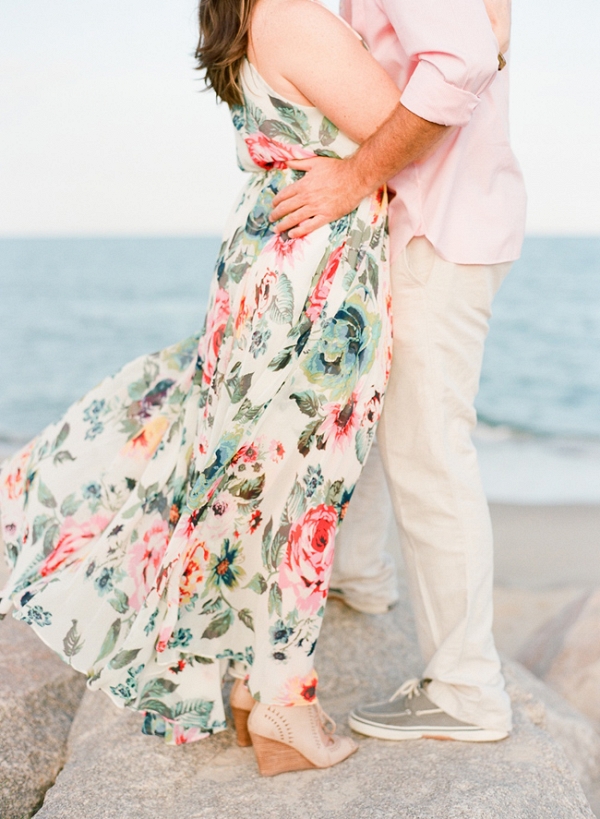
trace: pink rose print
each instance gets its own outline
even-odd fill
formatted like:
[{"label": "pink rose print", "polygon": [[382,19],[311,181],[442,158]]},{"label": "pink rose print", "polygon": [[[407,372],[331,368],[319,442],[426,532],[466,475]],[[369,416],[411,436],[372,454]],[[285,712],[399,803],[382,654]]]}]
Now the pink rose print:
[{"label": "pink rose print", "polygon": [[291,588],[296,596],[298,608],[310,615],[314,615],[325,601],[333,563],[334,552],[333,547],[338,516],[335,507],[322,504],[308,510],[293,526],[290,532],[286,554],[280,568],[279,581],[280,588]]},{"label": "pink rose print", "polygon": [[40,566],[40,575],[46,577],[61,567],[77,552],[89,543],[106,528],[111,518],[99,514],[80,524],[72,517],[65,518],[60,530],[56,545]]},{"label": "pink rose print", "polygon": [[220,349],[222,344],[228,319],[230,314],[230,301],[229,294],[223,289],[219,287],[212,307],[207,317],[206,331],[199,342],[198,353],[203,363],[203,383],[210,385],[215,371]]},{"label": "pink rose print", "polygon": [[134,544],[130,552],[130,558],[128,566],[128,572],[135,584],[135,591],[129,598],[130,606],[139,611],[148,593],[156,579],[160,565],[169,541],[169,526],[166,520],[158,520],[145,533],[141,541]]},{"label": "pink rose print", "polygon": [[318,318],[322,311],[329,294],[336,273],[338,269],[345,246],[345,242],[331,254],[328,260],[325,268],[313,292],[310,297],[309,304],[306,313],[309,319],[314,322]]},{"label": "pink rose print", "polygon": [[355,434],[361,424],[361,414],[358,409],[358,390],[356,390],[346,404],[336,403],[328,403],[323,406],[323,410],[326,414],[326,418],[322,423],[320,429],[323,439],[333,447],[343,451],[353,440]]},{"label": "pink rose print", "polygon": [[265,248],[265,252],[274,251],[276,255],[276,261],[279,266],[283,266],[287,261],[294,262],[303,259],[302,248],[307,237],[294,238],[294,239],[288,237],[287,233],[281,233],[274,236],[268,243]]},{"label": "pink rose print", "polygon": [[297,145],[285,145],[269,138],[260,131],[243,137],[251,158],[254,163],[265,170],[270,170],[274,168],[285,169],[289,160],[307,158],[315,155],[311,152],[306,150]]}]

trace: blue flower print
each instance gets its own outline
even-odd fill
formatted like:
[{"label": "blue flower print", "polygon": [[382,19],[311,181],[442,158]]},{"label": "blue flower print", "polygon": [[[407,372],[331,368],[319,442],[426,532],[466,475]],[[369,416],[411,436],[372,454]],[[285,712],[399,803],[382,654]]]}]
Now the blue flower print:
[{"label": "blue flower print", "polygon": [[294,633],[292,629],[286,626],[284,622],[280,619],[269,630],[271,642],[274,645],[283,644],[287,644]]},{"label": "blue flower print", "polygon": [[320,486],[324,483],[324,479],[321,468],[320,466],[314,467],[310,465],[306,474],[303,479],[303,481],[306,487],[306,497],[311,498]]},{"label": "blue flower print", "polygon": [[101,596],[112,590],[113,586],[112,578],[115,570],[112,568],[104,568],[94,582],[94,585]]},{"label": "blue flower print", "polygon": [[172,636],[167,645],[169,648],[186,647],[190,644],[192,638],[192,634],[190,629],[179,628]]},{"label": "blue flower print", "polygon": [[36,625],[41,627],[52,625],[52,612],[44,611],[41,606],[37,605],[28,609],[25,615],[21,619],[29,625]]}]

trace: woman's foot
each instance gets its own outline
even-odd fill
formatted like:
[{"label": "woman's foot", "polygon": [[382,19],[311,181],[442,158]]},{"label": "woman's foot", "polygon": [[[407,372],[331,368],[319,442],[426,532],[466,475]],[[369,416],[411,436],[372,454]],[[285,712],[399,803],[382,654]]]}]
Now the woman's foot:
[{"label": "woman's foot", "polygon": [[356,751],[358,747],[351,738],[334,736],[335,724],[324,712],[316,702],[306,706],[281,706],[256,703],[249,718],[248,727],[261,775],[270,776],[285,772],[330,767],[344,760]]},{"label": "woman's foot", "polygon": [[238,745],[245,747],[252,745],[252,740],[248,731],[248,719],[253,707],[256,703],[251,694],[244,681],[238,678],[235,681],[231,690],[230,699],[230,705],[236,732]]}]

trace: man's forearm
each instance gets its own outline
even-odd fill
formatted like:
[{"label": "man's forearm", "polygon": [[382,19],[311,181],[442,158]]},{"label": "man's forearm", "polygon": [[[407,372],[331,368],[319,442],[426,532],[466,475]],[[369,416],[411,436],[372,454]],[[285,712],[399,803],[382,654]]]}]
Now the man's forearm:
[{"label": "man's forearm", "polygon": [[376,132],[369,137],[349,160],[358,185],[365,195],[374,191],[406,167],[410,163],[422,157],[435,147],[446,135],[450,127],[430,122],[416,115],[399,103],[390,116]]},{"label": "man's forearm", "polygon": [[390,116],[382,125],[350,158],[342,160],[316,157],[312,159],[289,161],[288,167],[306,172],[303,178],[281,190],[274,199],[270,219],[277,224],[274,229],[278,232],[290,231],[291,238],[300,237],[352,211],[364,197],[370,194],[412,162],[426,155],[444,138],[451,128],[428,121],[416,115],[399,103]]}]

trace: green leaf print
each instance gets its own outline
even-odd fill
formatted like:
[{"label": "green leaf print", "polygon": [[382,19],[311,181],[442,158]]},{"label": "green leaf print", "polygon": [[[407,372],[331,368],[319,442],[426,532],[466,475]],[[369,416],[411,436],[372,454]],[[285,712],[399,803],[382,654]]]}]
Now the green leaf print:
[{"label": "green leaf print", "polygon": [[241,366],[239,361],[234,368],[231,376],[225,383],[232,403],[234,404],[238,403],[243,399],[250,388],[253,376],[253,373],[248,373],[242,376],[239,375],[239,370]]},{"label": "green leaf print", "polygon": [[252,615],[251,610],[246,607],[238,612],[238,616],[239,620],[245,624],[250,630],[254,631],[254,623]]},{"label": "green leaf print", "polygon": [[75,461],[76,459],[71,454],[71,453],[66,450],[61,450],[54,455],[53,462],[56,465],[62,463],[66,461]]},{"label": "green leaf print", "polygon": [[277,283],[276,293],[270,307],[270,315],[274,322],[281,324],[293,322],[294,300],[293,288],[290,280],[285,274],[281,274]]},{"label": "green leaf print", "polygon": [[323,117],[319,132],[319,140],[324,145],[329,145],[338,137],[339,130],[330,120],[325,117]]},{"label": "green leaf print", "polygon": [[291,359],[292,355],[293,347],[287,347],[278,353],[271,361],[268,366],[269,369],[276,371],[283,369],[288,365]]},{"label": "green leaf print", "polygon": [[314,152],[316,156],[339,159],[341,157],[336,152],[328,149],[320,148],[316,148]]},{"label": "green leaf print", "polygon": [[378,294],[379,276],[378,266],[372,257],[369,254],[367,257],[367,268],[369,281],[371,285],[375,299],[376,299]]},{"label": "green leaf print", "polygon": [[152,698],[140,700],[140,710],[143,703],[143,710],[154,713],[156,713],[168,719],[173,719],[173,714],[172,709],[164,702],[158,699]]},{"label": "green leaf print", "polygon": [[109,663],[109,667],[113,669],[120,669],[126,666],[135,660],[141,649],[124,650],[120,651]]},{"label": "green leaf print", "polygon": [[34,520],[32,531],[32,544],[35,544],[39,539],[44,531],[46,526],[52,518],[47,515],[38,515]]},{"label": "green leaf print", "polygon": [[244,108],[246,116],[246,121],[250,132],[259,130],[260,126],[264,122],[265,118],[263,113],[252,101],[245,97],[244,102]]},{"label": "green leaf print", "polygon": [[56,521],[47,528],[44,536],[43,547],[43,551],[44,557],[47,557],[53,550],[60,528],[60,524]]},{"label": "green leaf print", "polygon": [[110,604],[119,614],[125,614],[129,607],[128,596],[121,590],[115,587],[114,591],[115,599],[108,600]]},{"label": "green leaf print", "polygon": [[282,526],[275,535],[271,549],[270,563],[274,571],[278,569],[281,559],[281,553],[283,549],[287,544],[290,530],[290,525]]},{"label": "green leaf print", "polygon": [[300,453],[306,457],[309,452],[317,432],[322,423],[323,419],[318,417],[317,419],[309,423],[307,427],[303,431],[299,437],[297,446]]},{"label": "green leaf print", "polygon": [[60,514],[64,517],[72,516],[76,512],[80,506],[83,500],[77,500],[74,493],[71,493],[64,499],[61,505],[60,510]]},{"label": "green leaf print", "polygon": [[276,612],[280,617],[282,614],[282,595],[281,590],[277,582],[273,582],[269,590],[268,607],[269,616]]},{"label": "green leaf print", "polygon": [[336,506],[340,502],[344,486],[344,482],[341,480],[337,480],[327,487],[325,503],[330,506]]},{"label": "green leaf print", "polygon": [[202,606],[201,614],[211,614],[221,609],[223,602],[221,598],[209,600]]},{"label": "green leaf print", "polygon": [[[249,583],[244,587],[251,590],[258,594],[263,594],[266,590],[268,586],[266,581],[264,577],[261,573],[256,573],[253,577]],[[267,562],[264,556],[264,551],[263,553],[263,562],[266,566]]]},{"label": "green leaf print", "polygon": [[277,120],[266,120],[261,125],[259,130],[271,139],[277,140],[290,143],[299,144],[303,143],[303,136],[294,129],[285,123]]},{"label": "green leaf print", "polygon": [[63,639],[63,649],[66,657],[71,658],[80,651],[83,646],[84,641],[77,628],[77,619],[72,619],[72,625]]},{"label": "green leaf print", "polygon": [[302,132],[304,141],[308,140],[309,131],[310,127],[308,118],[305,112],[287,102],[269,95],[270,102],[277,108],[279,114],[284,121],[297,128]]},{"label": "green leaf print", "polygon": [[300,483],[296,480],[286,502],[284,513],[285,520],[290,524],[301,517],[306,510],[306,494],[305,490]]},{"label": "green leaf print", "polygon": [[121,619],[116,619],[110,627],[105,637],[98,655],[93,664],[97,663],[113,651],[118,639],[121,627]]},{"label": "green leaf print", "polygon": [[38,485],[38,498],[41,503],[45,506],[52,509],[56,508],[57,504],[56,500],[52,493],[49,489],[43,482],[40,477]]},{"label": "green leaf print", "polygon": [[214,662],[214,658],[205,656],[198,655],[194,655],[193,657],[194,661],[200,664],[206,664],[206,665],[215,663]]},{"label": "green leaf print", "polygon": [[[262,562],[265,567],[268,566],[269,562],[270,548],[272,537],[273,520],[270,518],[264,529],[262,541],[262,550],[261,554],[262,558]],[[250,582],[252,583],[257,576]],[[265,590],[263,589],[260,593],[261,593]]]},{"label": "green leaf print", "polygon": [[239,497],[245,500],[253,500],[259,498],[263,492],[265,480],[265,475],[263,474],[256,478],[245,480],[240,483],[230,486],[229,490],[233,496]]},{"label": "green leaf print", "polygon": [[[199,719],[200,728],[208,724],[208,720],[212,712],[214,705],[212,701],[200,699],[192,699],[178,702],[173,709],[172,713],[174,718],[180,717],[184,715],[196,715]],[[186,723],[189,721],[186,718]]]},{"label": "green leaf print", "polygon": [[53,452],[57,451],[62,445],[68,436],[70,432],[70,427],[68,423],[64,423],[52,447]]},{"label": "green leaf print", "polygon": [[371,442],[371,436],[368,431],[361,427],[356,433],[355,444],[356,455],[361,465],[365,461]]},{"label": "green leaf print", "polygon": [[251,402],[248,398],[245,398],[240,407],[233,420],[242,422],[255,420],[263,409],[263,405],[253,406]]},{"label": "green leaf print", "polygon": [[232,624],[234,619],[234,615],[232,609],[227,609],[224,613],[213,619],[209,625],[204,631],[202,635],[202,639],[213,639],[223,636],[228,631]]},{"label": "green leaf print", "polygon": [[295,400],[301,412],[310,417],[314,417],[320,409],[320,402],[315,392],[310,390],[292,394],[290,398]]},{"label": "green leaf print", "polygon": [[140,696],[140,706],[143,704],[146,709],[146,701],[154,699],[166,695],[164,694],[172,693],[178,688],[178,684],[170,680],[163,678],[156,678],[149,681],[144,687]]}]

